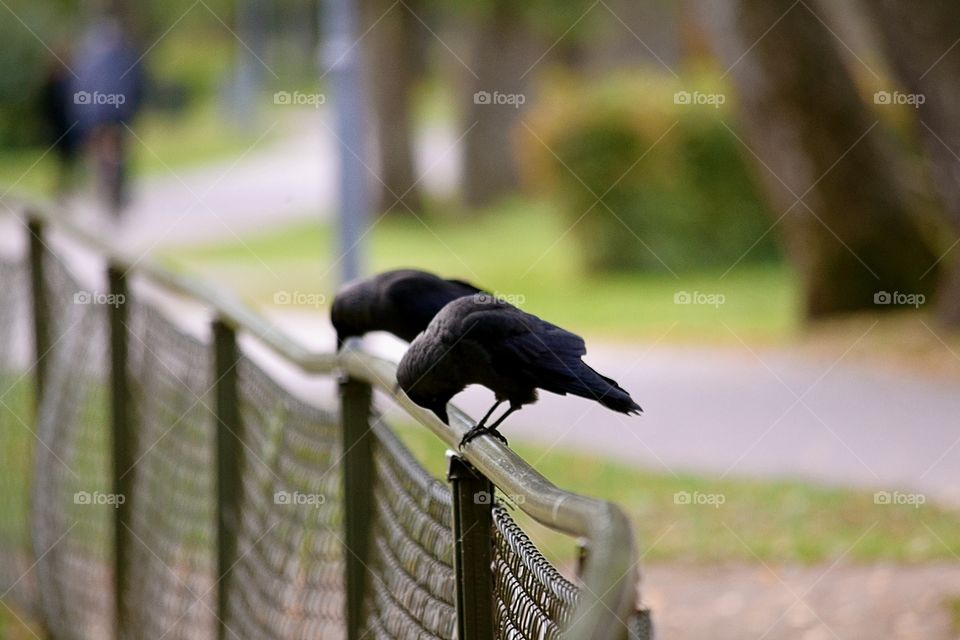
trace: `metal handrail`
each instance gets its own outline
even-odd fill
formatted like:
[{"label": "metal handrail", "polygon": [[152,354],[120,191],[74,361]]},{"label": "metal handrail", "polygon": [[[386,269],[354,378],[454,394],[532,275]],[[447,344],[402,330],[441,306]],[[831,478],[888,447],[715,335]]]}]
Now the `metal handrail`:
[{"label": "metal handrail", "polygon": [[[631,528],[623,511],[613,503],[586,497],[560,489],[534,469],[504,444],[494,438],[478,438],[460,455],[506,494],[513,497],[517,507],[541,525],[586,539],[588,552],[581,577],[583,587],[579,606],[567,631],[569,638],[619,638],[626,636],[627,622],[636,608],[637,560]],[[225,326],[254,336],[284,359],[306,373],[315,374],[343,373],[368,384],[389,396],[409,415],[454,449],[474,421],[457,407],[451,406],[449,426],[442,422],[435,415],[412,402],[396,385],[396,364],[363,351],[358,340],[350,340],[338,354],[317,352],[307,348],[233,295],[145,258],[136,258],[71,221],[54,206],[8,195],[31,222],[47,225],[64,233],[87,249],[102,256],[114,270],[139,275],[169,291],[182,295],[210,308]]]}]

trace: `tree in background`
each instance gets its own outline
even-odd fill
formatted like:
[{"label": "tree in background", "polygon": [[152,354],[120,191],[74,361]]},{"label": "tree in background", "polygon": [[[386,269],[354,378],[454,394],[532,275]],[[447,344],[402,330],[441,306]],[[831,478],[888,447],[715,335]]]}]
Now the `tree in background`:
[{"label": "tree in background", "polygon": [[406,0],[398,4],[387,0],[365,0],[362,4],[362,32],[369,30],[367,34],[366,74],[373,106],[379,180],[374,179],[375,204],[377,211],[393,211],[401,213],[421,212],[423,204],[419,188],[415,160],[415,124],[411,110],[414,86],[424,77],[426,68],[424,36],[425,28],[417,18],[424,10],[423,3],[417,0]]},{"label": "tree in background", "polygon": [[[882,0],[863,4],[874,18],[880,32],[889,63],[904,89],[911,94],[921,94],[924,100],[917,107],[918,133],[930,162],[931,174],[948,218],[954,229],[960,232],[960,103],[960,49],[957,45],[957,27],[960,23],[960,2],[926,2],[906,3],[895,0]],[[938,296],[938,317],[946,324],[960,327],[960,249],[952,245],[945,257],[948,266]]]},{"label": "tree in background", "polygon": [[472,208],[487,205],[516,190],[519,185],[518,170],[512,147],[523,106],[515,102],[496,104],[496,96],[521,96],[524,104],[529,100],[530,75],[526,73],[535,60],[536,51],[534,35],[527,22],[527,9],[512,0],[494,0],[482,4],[472,39],[472,52],[468,63],[472,76],[465,85],[466,89],[461,99],[463,129],[471,128],[465,139],[462,187],[464,202]]},{"label": "tree in background", "polygon": [[697,4],[720,60],[729,69],[738,93],[746,139],[774,208],[783,232],[788,256],[799,272],[804,290],[804,307],[808,318],[874,307],[874,295],[881,290],[929,294],[937,283],[936,269],[929,271],[936,258],[916,227],[881,131],[861,100],[837,52],[834,38],[807,6],[787,0],[712,0]]}]

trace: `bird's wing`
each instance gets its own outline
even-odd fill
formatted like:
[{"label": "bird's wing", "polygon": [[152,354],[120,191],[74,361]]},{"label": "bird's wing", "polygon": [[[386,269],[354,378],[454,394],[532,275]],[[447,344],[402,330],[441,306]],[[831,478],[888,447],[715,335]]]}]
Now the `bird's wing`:
[{"label": "bird's wing", "polygon": [[485,293],[485,291],[466,281],[458,279],[448,279],[446,282],[457,287],[457,288],[463,292],[462,295],[471,295],[477,293]]},{"label": "bird's wing", "polygon": [[479,290],[471,285],[457,281],[448,281],[435,276],[425,274],[420,277],[409,277],[397,280],[389,285],[384,292],[393,309],[423,313],[428,315],[427,321],[452,300],[475,293]]},{"label": "bird's wing", "polygon": [[585,341],[579,336],[508,305],[494,309],[477,310],[467,315],[461,329],[470,332],[464,335],[464,343],[468,339],[476,345],[475,351],[489,353],[489,362],[499,376],[562,395],[572,394],[596,401],[613,410],[625,413],[640,412],[640,408],[615,381],[596,372],[581,359],[586,353]]},{"label": "bird's wing", "polygon": [[481,310],[471,314],[464,320],[468,324],[470,337],[487,346],[491,353],[494,365],[503,367],[507,371],[521,371],[543,381],[546,385],[537,385],[552,392],[551,382],[569,382],[569,378],[575,378],[577,368],[586,352],[586,345],[581,337],[537,317],[514,308],[509,308],[506,313],[501,309]]}]

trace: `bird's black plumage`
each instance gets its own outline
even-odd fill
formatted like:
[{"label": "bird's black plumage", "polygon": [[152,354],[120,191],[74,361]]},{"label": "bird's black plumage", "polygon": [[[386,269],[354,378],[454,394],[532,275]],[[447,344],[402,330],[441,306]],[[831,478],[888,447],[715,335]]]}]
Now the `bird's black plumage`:
[{"label": "bird's black plumage", "polygon": [[[495,392],[497,402],[480,423],[465,436],[463,444],[477,435],[488,433],[502,438],[496,429],[506,416],[537,399],[537,388],[562,395],[571,394],[594,400],[612,410],[627,414],[641,413],[641,409],[615,381],[598,373],[581,360],[587,350],[582,338],[487,294],[477,294],[450,302],[437,315],[422,334],[415,339],[399,364],[397,375],[400,386],[414,402],[433,411],[442,421],[447,421],[446,405],[453,396],[471,384],[480,384]],[[509,402],[510,409],[492,426],[485,428],[485,422],[501,402]]]},{"label": "bird's black plumage", "polygon": [[410,269],[388,271],[347,284],[336,294],[331,311],[331,319],[337,333],[338,349],[347,338],[373,331],[387,331],[409,342],[425,329],[434,316],[449,302],[458,298],[481,292],[477,287],[461,280],[446,280],[428,272]]}]

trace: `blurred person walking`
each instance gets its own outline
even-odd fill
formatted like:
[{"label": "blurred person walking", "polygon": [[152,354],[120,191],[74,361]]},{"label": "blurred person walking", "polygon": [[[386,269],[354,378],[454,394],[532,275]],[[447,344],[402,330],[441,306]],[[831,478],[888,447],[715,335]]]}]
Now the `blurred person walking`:
[{"label": "blurred person walking", "polygon": [[79,133],[91,159],[99,191],[112,214],[118,217],[128,200],[128,153],[127,149],[128,125],[135,117],[141,105],[145,80],[140,58],[128,39],[119,20],[106,16],[93,23],[81,40],[75,57],[74,68],[76,75],[72,88],[72,109]]},{"label": "blurred person walking", "polygon": [[71,71],[63,61],[63,57],[55,54],[48,63],[40,93],[40,109],[48,144],[55,152],[58,164],[55,192],[57,199],[63,200],[71,190],[80,151],[81,143],[77,120],[73,116],[71,108],[72,97],[71,84]]}]

